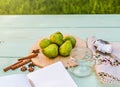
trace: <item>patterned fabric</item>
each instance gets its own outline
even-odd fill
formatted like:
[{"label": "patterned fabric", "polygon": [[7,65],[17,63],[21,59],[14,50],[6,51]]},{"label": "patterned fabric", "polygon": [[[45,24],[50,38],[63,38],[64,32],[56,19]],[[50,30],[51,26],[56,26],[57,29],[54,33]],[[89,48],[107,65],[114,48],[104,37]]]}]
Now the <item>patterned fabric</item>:
[{"label": "patterned fabric", "polygon": [[107,83],[111,84],[120,85],[120,58],[119,54],[120,56],[120,52],[119,48],[120,50],[119,46],[120,48],[120,43],[115,44],[113,43],[110,44],[113,46],[113,52],[110,54],[109,55],[100,53],[101,52],[96,52],[96,50],[93,45],[93,42],[97,39],[94,37],[89,37],[87,42],[88,46],[88,49],[89,47],[92,51],[94,56],[93,55],[93,60],[95,60],[95,67],[96,73],[98,76],[98,77],[102,83]]}]

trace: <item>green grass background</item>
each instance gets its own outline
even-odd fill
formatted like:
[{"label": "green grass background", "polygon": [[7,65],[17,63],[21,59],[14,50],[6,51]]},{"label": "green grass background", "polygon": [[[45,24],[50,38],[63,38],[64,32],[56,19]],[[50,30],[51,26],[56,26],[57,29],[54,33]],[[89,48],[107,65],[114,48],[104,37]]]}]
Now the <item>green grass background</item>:
[{"label": "green grass background", "polygon": [[120,14],[120,0],[0,0],[0,14]]}]

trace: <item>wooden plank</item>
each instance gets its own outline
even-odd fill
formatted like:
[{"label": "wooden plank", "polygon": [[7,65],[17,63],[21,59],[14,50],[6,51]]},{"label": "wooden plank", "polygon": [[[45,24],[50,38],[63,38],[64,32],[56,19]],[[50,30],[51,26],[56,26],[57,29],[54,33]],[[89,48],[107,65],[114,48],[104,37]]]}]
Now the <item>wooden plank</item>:
[{"label": "wooden plank", "polygon": [[25,56],[29,54],[29,51],[31,47],[35,42],[41,38],[49,35],[56,31],[60,31],[64,34],[71,34],[75,36],[77,36],[84,40],[86,40],[87,37],[92,36],[96,36],[97,38],[106,40],[114,42],[120,42],[119,36],[120,32],[120,30],[118,27],[117,29],[113,28],[107,29],[109,28],[83,28],[85,29],[81,28],[69,28],[69,30],[68,30],[65,28],[51,28],[53,29],[49,28],[47,28],[43,29],[45,28],[35,29],[36,28],[28,29],[30,28],[22,29],[24,28],[16,29],[12,29],[6,28],[1,30],[0,31],[0,42],[1,40],[0,47],[0,54],[1,52],[0,56],[19,56],[17,57]]},{"label": "wooden plank", "polygon": [[110,27],[114,28],[112,27],[120,27],[120,15],[9,15],[11,16],[7,15],[3,16],[5,15],[1,16],[0,17],[0,27],[27,27],[31,28],[32,27],[49,27],[47,28],[52,27],[52,28],[55,27],[55,28],[58,27],[60,28],[67,27],[65,28],[74,27],[72,28],[77,27],[81,28],[84,27],[91,28],[96,27],[102,27],[100,28],[105,27],[106,29],[106,27],[110,28]]}]

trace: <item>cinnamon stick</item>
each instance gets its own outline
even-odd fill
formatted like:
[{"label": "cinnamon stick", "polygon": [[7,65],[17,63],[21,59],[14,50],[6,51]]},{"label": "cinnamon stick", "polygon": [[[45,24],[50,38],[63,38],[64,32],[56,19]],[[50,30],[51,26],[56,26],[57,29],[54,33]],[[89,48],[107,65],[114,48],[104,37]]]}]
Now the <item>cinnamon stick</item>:
[{"label": "cinnamon stick", "polygon": [[4,73],[5,72],[11,69],[11,67],[16,65],[17,64],[21,63],[22,61],[23,60],[19,61],[3,69]]},{"label": "cinnamon stick", "polygon": [[30,60],[32,59],[26,59],[21,62],[13,66],[11,66],[11,69],[14,70],[32,61]]},{"label": "cinnamon stick", "polygon": [[31,59],[39,55],[37,53],[33,53],[35,54],[32,54],[28,56],[21,58],[18,59],[18,61],[27,59]]},{"label": "cinnamon stick", "polygon": [[32,54],[28,56],[21,58],[18,59],[19,61],[3,69],[4,73],[5,72],[11,69],[14,70],[22,66],[23,65],[27,64],[27,63],[31,62],[31,59],[39,55],[37,53],[33,53],[35,54]]}]

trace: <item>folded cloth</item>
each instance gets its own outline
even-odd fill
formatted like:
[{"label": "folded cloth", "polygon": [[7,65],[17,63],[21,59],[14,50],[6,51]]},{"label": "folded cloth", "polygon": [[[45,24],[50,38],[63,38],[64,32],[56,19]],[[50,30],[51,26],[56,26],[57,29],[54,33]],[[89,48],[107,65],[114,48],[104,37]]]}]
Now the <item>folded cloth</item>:
[{"label": "folded cloth", "polygon": [[103,54],[99,52],[96,52],[96,48],[94,46],[94,42],[97,40],[96,37],[88,37],[87,41],[88,49],[89,47],[92,51],[94,56],[93,58],[95,61],[95,65],[96,75],[97,73],[99,80],[100,78],[100,81],[104,83],[108,83],[120,85],[120,43],[111,42],[110,44],[112,45],[112,53],[110,55],[106,54]]}]

